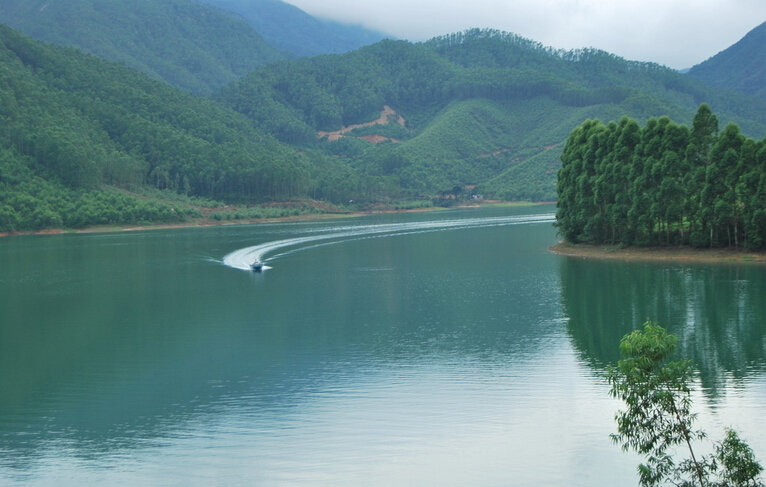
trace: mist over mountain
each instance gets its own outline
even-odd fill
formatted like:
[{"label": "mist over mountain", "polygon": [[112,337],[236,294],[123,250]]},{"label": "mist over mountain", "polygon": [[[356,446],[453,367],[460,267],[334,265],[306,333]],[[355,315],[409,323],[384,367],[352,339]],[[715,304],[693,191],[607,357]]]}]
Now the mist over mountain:
[{"label": "mist over mountain", "polygon": [[749,32],[738,42],[707,60],[691,68],[688,74],[713,86],[726,89],[735,89],[747,94],[753,95],[766,99],[766,49],[766,21]]},{"label": "mist over mountain", "polygon": [[205,3],[239,14],[253,26],[272,46],[300,57],[334,53],[344,53],[381,40],[390,36],[358,26],[313,17],[297,7],[278,0],[199,0]]},{"label": "mist over mountain", "polygon": [[34,38],[77,48],[107,60],[119,62],[187,91],[198,94],[210,94],[259,66],[287,58],[286,54],[272,47],[246,22],[234,14],[189,0],[3,0],[0,10],[0,21]]}]

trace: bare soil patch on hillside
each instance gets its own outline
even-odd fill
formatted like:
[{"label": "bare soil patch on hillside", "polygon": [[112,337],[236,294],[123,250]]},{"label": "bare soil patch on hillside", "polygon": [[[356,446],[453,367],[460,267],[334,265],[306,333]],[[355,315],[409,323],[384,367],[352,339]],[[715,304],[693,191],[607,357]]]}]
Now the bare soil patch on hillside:
[{"label": "bare soil patch on hillside", "polygon": [[[364,123],[345,126],[338,130],[334,131],[317,131],[318,138],[326,138],[330,141],[337,141],[346,134],[356,129],[380,125],[386,125],[390,123],[395,123],[405,127],[406,121],[402,116],[397,114],[395,110],[389,106],[385,105],[378,119]],[[394,139],[380,136],[367,136],[362,138],[372,143],[377,143],[386,140],[394,141]],[[376,139],[373,137],[380,137],[380,139]]]}]

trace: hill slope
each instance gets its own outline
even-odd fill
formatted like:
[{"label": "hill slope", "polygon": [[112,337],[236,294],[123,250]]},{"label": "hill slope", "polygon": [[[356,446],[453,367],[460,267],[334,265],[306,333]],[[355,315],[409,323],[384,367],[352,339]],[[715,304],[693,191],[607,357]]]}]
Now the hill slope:
[{"label": "hill slope", "polygon": [[[163,191],[168,195],[214,198],[226,201],[255,202],[309,196],[344,199],[358,197],[356,192],[369,190],[346,165],[306,151],[300,152],[255,129],[247,118],[210,100],[192,96],[128,68],[110,63],[75,50],[46,44],[22,36],[6,26],[0,25],[0,231],[63,226],[73,227],[97,224],[176,220],[183,217],[168,205],[149,204],[131,194]],[[341,179],[347,186],[335,187]]]},{"label": "hill slope", "polygon": [[743,39],[709,59],[691,68],[688,74],[715,87],[739,90],[744,93],[757,96],[761,98],[766,98],[766,52],[763,48],[766,44],[766,22],[751,30]]},{"label": "hill slope", "polygon": [[242,19],[218,9],[187,0],[18,0],[4,0],[0,14],[0,21],[32,37],[61,45],[76,47],[105,59],[122,63],[182,89],[198,94],[210,94],[259,66],[286,58],[285,54],[272,47]]},{"label": "hill slope", "polygon": [[297,7],[278,0],[199,0],[201,1],[241,15],[247,21],[273,46],[299,57],[333,53],[344,53],[381,40],[387,35],[358,26],[351,25],[315,18]]},{"label": "hill slope", "polygon": [[[321,142],[318,146],[371,175],[394,177],[401,186],[425,193],[443,192],[457,185],[477,185],[486,195],[514,199],[554,199],[555,177],[564,140],[572,128],[587,118],[618,119],[625,115],[643,120],[655,116],[668,115],[681,122],[688,122],[701,102],[711,103],[724,121],[735,120],[745,132],[757,136],[766,133],[766,103],[735,93],[725,93],[657,64],[630,62],[605,52],[593,50],[556,51],[514,35],[488,30],[474,30],[417,44],[401,41],[384,41],[347,54],[296,60],[263,67],[221,93],[221,100],[252,119],[257,126],[292,144],[315,145],[318,133],[376,119],[386,104],[406,120],[405,130],[380,126],[336,140]],[[391,142],[372,145],[360,138],[378,135]]]}]

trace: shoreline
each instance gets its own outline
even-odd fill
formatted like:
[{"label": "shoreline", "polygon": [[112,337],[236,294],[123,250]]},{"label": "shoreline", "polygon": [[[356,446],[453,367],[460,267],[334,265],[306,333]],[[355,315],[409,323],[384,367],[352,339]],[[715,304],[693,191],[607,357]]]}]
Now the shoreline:
[{"label": "shoreline", "polygon": [[721,249],[703,249],[688,247],[622,247],[611,245],[572,244],[562,241],[552,246],[547,250],[558,255],[575,258],[601,260],[613,260],[643,262],[665,262],[681,264],[757,264],[761,265],[766,264],[766,252],[749,251],[725,248]]},{"label": "shoreline", "polygon": [[493,207],[536,206],[550,203],[548,202],[522,202],[488,201],[483,204],[474,204],[458,205],[451,207],[435,207],[404,209],[377,209],[361,211],[330,213],[308,213],[292,216],[221,221],[208,218],[200,218],[186,222],[146,224],[142,225],[101,225],[77,229],[56,228],[31,231],[7,232],[0,232],[0,238],[20,236],[44,235],[80,234],[111,233],[168,229],[197,228],[236,225],[248,225],[272,223],[313,221],[341,218],[357,218],[365,216],[380,214],[392,214],[419,213],[462,208],[463,209],[470,208]]}]

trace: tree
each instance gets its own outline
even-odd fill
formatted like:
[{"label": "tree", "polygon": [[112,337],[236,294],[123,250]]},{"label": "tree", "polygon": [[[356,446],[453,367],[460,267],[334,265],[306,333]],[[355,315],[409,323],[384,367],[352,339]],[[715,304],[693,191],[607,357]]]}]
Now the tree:
[{"label": "tree", "polygon": [[[694,429],[695,414],[691,411],[690,385],[693,375],[691,362],[687,360],[668,362],[668,358],[676,346],[677,338],[657,324],[647,322],[642,330],[637,330],[622,338],[619,349],[625,358],[609,369],[608,378],[611,388],[610,395],[624,401],[628,409],[617,412],[618,433],[610,437],[626,451],[632,449],[646,457],[646,463],[638,466],[640,485],[649,487],[669,484],[683,486],[764,486],[757,478],[762,470],[748,445],[741,440],[733,430],[729,430],[724,440],[716,446],[715,453],[699,457],[694,450],[695,444],[707,436],[703,431]],[[678,446],[686,447],[689,456],[678,463],[671,455]]]},{"label": "tree", "polygon": [[717,485],[722,487],[729,486],[749,486],[758,487],[764,484],[756,479],[761,472],[762,468],[755,458],[753,451],[745,442],[741,440],[736,432],[728,428],[725,438],[716,448],[716,457],[721,467],[720,480]]},{"label": "tree", "polygon": [[[703,432],[693,430],[694,416],[691,412],[690,390],[688,386],[692,376],[690,361],[666,363],[666,359],[675,347],[677,339],[659,326],[652,323],[646,323],[644,329],[635,331],[625,336],[620,343],[620,351],[626,357],[618,362],[617,367],[609,369],[609,381],[612,386],[611,395],[624,401],[629,409],[617,413],[618,434],[612,436],[613,441],[621,443],[624,450],[633,449],[647,457],[647,463],[639,466],[640,482],[642,486],[655,486],[666,480],[671,480],[679,473],[692,473],[701,486],[705,484],[705,470],[694,454],[692,442],[705,437]],[[669,448],[686,443],[691,458],[677,467],[672,457],[668,452]]]},{"label": "tree", "polygon": [[561,156],[562,166],[558,174],[557,226],[561,235],[570,242],[609,243],[625,245],[682,245],[766,249],[766,142],[746,138],[735,124],[728,124],[719,135],[717,120],[706,104],[699,107],[692,129],[674,123],[667,117],[649,119],[642,130],[634,120],[624,119],[618,124],[588,120],[572,131]]}]

